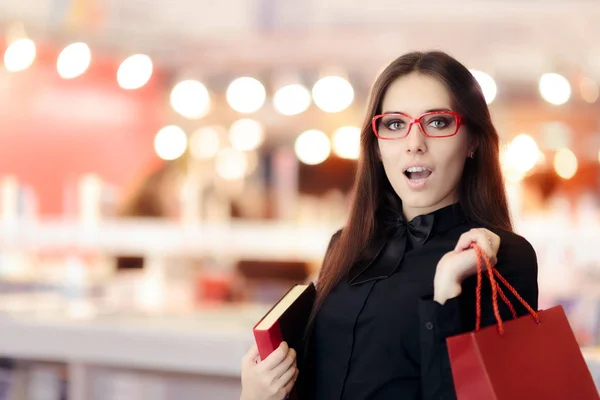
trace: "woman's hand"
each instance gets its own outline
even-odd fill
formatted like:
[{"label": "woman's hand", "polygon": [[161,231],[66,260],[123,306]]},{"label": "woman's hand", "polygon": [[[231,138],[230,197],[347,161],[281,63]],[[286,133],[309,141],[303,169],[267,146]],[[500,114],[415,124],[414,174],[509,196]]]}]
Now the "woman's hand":
[{"label": "woman's hand", "polygon": [[286,398],[291,391],[298,375],[298,370],[296,366],[296,353],[294,349],[290,349],[286,343],[282,342],[278,348],[274,351],[264,360],[260,361],[256,344],[246,353],[242,360],[242,372],[241,376],[242,386],[241,400],[282,400]]},{"label": "woman's hand", "polygon": [[436,273],[434,280],[434,300],[443,305],[449,299],[458,296],[461,292],[461,284],[464,279],[476,273],[477,267],[477,256],[475,250],[469,247],[474,243],[478,244],[490,260],[492,267],[496,264],[497,260],[496,256],[500,245],[500,237],[487,229],[481,228],[477,228],[464,233],[460,237],[454,250],[444,255],[438,263]]}]

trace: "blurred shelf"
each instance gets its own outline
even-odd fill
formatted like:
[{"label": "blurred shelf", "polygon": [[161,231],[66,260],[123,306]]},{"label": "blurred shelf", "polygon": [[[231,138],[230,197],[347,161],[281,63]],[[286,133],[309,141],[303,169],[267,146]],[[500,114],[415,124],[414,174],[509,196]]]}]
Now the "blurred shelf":
[{"label": "blurred shelf", "polygon": [[[251,330],[254,323],[269,307],[262,305],[248,305],[213,309],[186,316],[102,316],[85,319],[76,319],[57,314],[39,316],[20,314],[0,314],[0,354],[18,359],[63,362],[107,367],[130,368],[166,372],[189,373],[208,376],[238,377],[240,373],[240,360],[253,342]],[[583,353],[592,371],[597,371],[600,366],[600,348],[583,348]]]},{"label": "blurred shelf", "polygon": [[188,373],[210,376],[237,377],[240,373],[240,361],[253,342],[251,330],[255,322],[269,309],[265,306],[248,306],[220,308],[187,316],[138,315],[134,316],[100,316],[84,319],[71,318],[58,314],[37,315],[17,314],[0,314],[0,355],[18,359],[74,363],[110,367],[129,368],[167,372]]},{"label": "blurred shelf", "polygon": [[131,219],[127,220],[103,221],[96,224],[87,224],[71,221],[47,221],[13,224],[15,225],[0,224],[0,250],[11,249],[34,250],[73,249],[123,255],[141,255],[212,256],[225,255],[236,258],[267,260],[318,260],[322,259],[331,236],[339,227],[316,226],[266,221],[255,222],[237,221],[225,224],[221,223],[209,223],[198,225],[188,225],[176,222]]}]

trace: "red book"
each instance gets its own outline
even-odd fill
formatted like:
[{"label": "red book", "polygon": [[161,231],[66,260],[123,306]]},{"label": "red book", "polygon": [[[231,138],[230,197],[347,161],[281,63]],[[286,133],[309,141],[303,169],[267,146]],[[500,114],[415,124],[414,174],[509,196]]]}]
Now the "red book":
[{"label": "red book", "polygon": [[314,284],[311,283],[307,285],[294,285],[266,314],[253,328],[253,332],[261,360],[265,359],[284,341],[300,355],[305,331],[315,298],[316,292]]}]

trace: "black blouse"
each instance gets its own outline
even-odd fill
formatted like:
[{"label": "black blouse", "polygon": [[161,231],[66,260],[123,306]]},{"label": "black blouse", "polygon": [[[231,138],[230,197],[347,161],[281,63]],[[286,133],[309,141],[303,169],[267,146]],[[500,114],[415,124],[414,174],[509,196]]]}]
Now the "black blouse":
[{"label": "black blouse", "polygon": [[[406,223],[401,214],[390,209],[379,218],[382,234],[367,253],[371,255],[353,265],[325,301],[317,315],[308,348],[311,353],[300,373],[305,375],[304,397],[318,400],[413,399],[456,399],[445,340],[450,336],[475,329],[475,298],[476,276],[464,280],[462,294],[441,305],[433,300],[433,281],[437,264],[441,257],[454,248],[461,234],[477,226],[467,222],[458,205],[451,205]],[[513,232],[492,230],[501,237],[497,269],[535,310],[538,305],[537,264],[536,254],[528,241]],[[484,284],[482,292],[482,326],[494,324],[489,284]],[[504,290],[520,315],[528,313],[508,291]],[[500,309],[503,319],[510,319],[511,313],[502,302]],[[339,232],[332,239],[332,243],[339,236]]]}]

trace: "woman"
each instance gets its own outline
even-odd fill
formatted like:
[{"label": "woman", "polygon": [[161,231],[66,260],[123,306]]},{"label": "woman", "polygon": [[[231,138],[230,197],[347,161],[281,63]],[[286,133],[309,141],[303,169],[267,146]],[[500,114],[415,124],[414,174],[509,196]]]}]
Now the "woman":
[{"label": "woman", "polygon": [[[332,237],[318,282],[318,291],[310,326],[306,354],[296,368],[295,351],[283,344],[265,360],[257,361],[255,348],[250,350],[242,362],[242,399],[283,399],[295,384],[303,399],[454,399],[455,395],[445,338],[475,329],[476,256],[471,244],[479,245],[499,271],[535,310],[538,298],[536,254],[530,244],[512,231],[499,160],[499,140],[481,89],[469,71],[455,59],[441,52],[407,54],[395,60],[381,74],[373,87],[367,117],[362,130],[361,151],[352,206],[346,227]],[[494,324],[489,285],[483,285],[482,326]],[[521,316],[528,313],[511,295],[507,294]],[[500,312],[505,320],[510,318],[510,310],[502,303]]]}]

